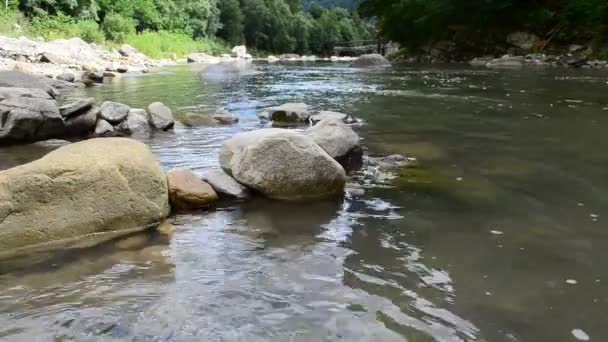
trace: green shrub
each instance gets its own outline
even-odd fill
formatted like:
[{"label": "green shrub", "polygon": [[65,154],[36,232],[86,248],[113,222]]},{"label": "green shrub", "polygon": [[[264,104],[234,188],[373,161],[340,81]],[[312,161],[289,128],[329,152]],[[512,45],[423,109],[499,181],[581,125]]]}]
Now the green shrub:
[{"label": "green shrub", "polygon": [[200,40],[195,40],[185,33],[181,33],[162,31],[154,32],[146,31],[139,34],[133,33],[127,36],[125,42],[130,45],[136,48],[143,53],[153,58],[168,58],[174,53],[179,56],[184,56],[190,53],[201,52],[212,54],[220,54],[228,51],[226,44],[220,41],[210,39]]},{"label": "green shrub", "polygon": [[104,42],[104,36],[100,29],[99,25],[94,21],[80,21],[76,23],[77,29],[79,32],[79,36],[85,41],[89,43],[96,43],[100,44]]},{"label": "green shrub", "polygon": [[27,33],[29,28],[29,23],[21,13],[17,11],[13,10],[0,10],[0,34],[6,36],[12,37],[16,37]]},{"label": "green shrub", "polygon": [[35,17],[31,22],[31,27],[28,33],[32,36],[41,36],[48,40],[60,39],[78,37],[89,43],[103,43],[104,37],[100,31],[99,26],[96,22],[91,20],[85,21],[78,21],[66,16],[60,15],[55,16]]},{"label": "green shrub", "polygon": [[125,42],[127,37],[135,33],[136,22],[132,18],[128,18],[124,17],[119,14],[115,13],[109,13],[104,19],[102,26],[103,31],[105,34],[106,39],[114,42],[119,43]]}]

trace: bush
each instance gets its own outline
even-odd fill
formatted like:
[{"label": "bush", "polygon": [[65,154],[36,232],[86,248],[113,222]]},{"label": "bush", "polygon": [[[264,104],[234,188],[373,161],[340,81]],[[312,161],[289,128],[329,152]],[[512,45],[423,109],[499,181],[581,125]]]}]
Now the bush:
[{"label": "bush", "polygon": [[122,43],[126,41],[127,36],[131,35],[135,33],[136,22],[132,18],[128,18],[124,17],[119,14],[115,13],[109,13],[104,19],[102,26],[103,31],[105,34],[106,39],[118,43]]},{"label": "bush", "polygon": [[133,33],[127,36],[125,42],[130,45],[136,48],[141,52],[153,58],[168,58],[174,53],[180,56],[184,56],[190,53],[201,52],[212,54],[220,54],[228,51],[228,47],[222,42],[210,39],[202,40],[195,40],[185,33],[161,31],[155,32],[145,31],[139,34]]},{"label": "bush", "polygon": [[0,34],[11,37],[17,37],[26,34],[29,28],[29,23],[21,13],[17,11],[10,10],[6,11],[4,10],[0,10]]},{"label": "bush", "polygon": [[60,39],[78,37],[89,43],[104,43],[104,37],[99,29],[99,25],[94,21],[78,21],[66,16],[60,15],[56,16],[37,17],[32,20],[29,34],[34,37],[41,36],[48,40]]}]

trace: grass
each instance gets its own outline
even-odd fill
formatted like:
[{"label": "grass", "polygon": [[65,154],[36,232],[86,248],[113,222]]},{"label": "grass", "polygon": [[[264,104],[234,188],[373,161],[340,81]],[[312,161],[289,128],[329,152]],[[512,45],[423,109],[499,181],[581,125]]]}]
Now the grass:
[{"label": "grass", "polygon": [[183,33],[176,33],[164,31],[152,32],[147,31],[137,34],[132,34],[127,36],[124,42],[136,48],[141,52],[152,58],[169,58],[174,54],[181,57],[191,53],[200,52],[216,55],[227,52],[229,50],[227,45],[220,41],[210,39],[202,40],[193,40],[190,36]]},{"label": "grass", "polygon": [[217,55],[229,51],[229,47],[224,42],[213,39],[195,40],[186,34],[177,32],[157,31],[149,31],[127,34],[121,42],[116,42],[106,39],[99,25],[94,21],[75,20],[65,16],[54,16],[29,20],[17,11],[8,11],[0,10],[0,35],[11,37],[27,36],[32,39],[42,37],[46,40],[64,39],[78,37],[89,43],[94,43],[102,45],[109,49],[124,43],[129,44],[148,56],[155,59],[164,58],[172,58],[174,53],[179,58],[191,53],[200,52]]}]

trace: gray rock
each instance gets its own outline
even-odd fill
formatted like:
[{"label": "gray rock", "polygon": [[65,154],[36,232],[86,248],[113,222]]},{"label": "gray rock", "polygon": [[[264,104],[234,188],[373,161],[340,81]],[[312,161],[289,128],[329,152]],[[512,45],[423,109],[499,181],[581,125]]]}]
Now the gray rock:
[{"label": "gray rock", "polygon": [[361,56],[355,60],[352,64],[352,66],[357,68],[376,67],[386,67],[391,65],[389,61],[386,58],[379,54],[367,54]]},{"label": "gray rock", "polygon": [[74,82],[75,80],[75,75],[71,73],[66,73],[68,72],[64,73],[63,73],[57,76],[56,79],[61,80],[67,82]]},{"label": "gray rock", "polygon": [[277,57],[281,60],[296,60],[301,58],[301,56],[297,54],[293,54],[289,53],[287,54],[282,54]]},{"label": "gray rock", "polygon": [[100,108],[100,117],[110,123],[115,124],[119,124],[127,118],[130,108],[129,106],[120,103],[109,101],[105,101]]},{"label": "gray rock", "polygon": [[203,53],[192,53],[187,56],[187,62],[190,63],[207,63],[211,64],[218,63],[221,61],[219,58]]},{"label": "gray rock", "polygon": [[114,135],[114,128],[110,123],[105,120],[101,119],[98,119],[95,128],[94,132],[95,136],[101,137],[106,136],[110,136]]},{"label": "gray rock", "polygon": [[493,60],[493,58],[491,57],[478,57],[480,58],[475,58],[468,63],[472,66],[474,66],[478,67],[482,66],[486,66],[488,63],[489,62]]},{"label": "gray rock", "polygon": [[314,125],[315,124],[321,121],[331,119],[335,119],[341,121],[345,123],[355,123],[356,121],[353,117],[348,114],[343,113],[339,112],[329,111],[322,111],[310,117],[310,119]]},{"label": "gray rock", "polygon": [[154,128],[160,129],[165,131],[173,128],[175,122],[174,117],[170,108],[160,102],[156,102],[149,105],[148,110],[150,117],[150,121]]},{"label": "gray rock", "polygon": [[364,158],[368,165],[375,166],[383,170],[389,170],[403,167],[410,163],[410,160],[404,156],[397,154],[384,157],[370,157]]},{"label": "gray rock", "polygon": [[64,117],[70,117],[76,115],[85,111],[91,108],[95,103],[95,98],[88,98],[86,99],[82,99],[75,102],[69,103],[59,107],[60,114]]},{"label": "gray rock", "polygon": [[309,137],[294,131],[270,128],[247,132],[237,134],[223,144],[220,153],[220,164],[223,170],[233,177],[239,182],[269,198],[288,201],[302,201],[330,197],[343,194],[346,178],[344,169]]},{"label": "gray rock", "polygon": [[126,66],[119,66],[116,71],[119,73],[127,73],[129,70],[130,69]]},{"label": "gray rock", "polygon": [[40,60],[43,63],[49,63],[53,64],[58,65],[65,63],[65,60],[60,56],[56,54],[50,52],[46,52],[41,55]]},{"label": "gray rock", "polygon": [[251,193],[249,189],[243,185],[239,183],[233,178],[222,170],[213,170],[207,172],[203,174],[202,179],[211,185],[216,192],[221,197],[243,200],[247,199],[251,197]]},{"label": "gray rock", "polygon": [[26,88],[4,87],[0,87],[0,101],[5,99],[14,97],[31,98],[35,98],[51,100],[52,98],[47,92],[41,89],[35,88]]},{"label": "gray rock", "polygon": [[118,51],[122,56],[126,57],[133,56],[139,54],[139,51],[135,48],[127,44],[122,44]]},{"label": "gray rock", "polygon": [[82,76],[82,80],[85,84],[90,83],[103,83],[104,76],[104,72],[84,72]]},{"label": "gray rock", "polygon": [[499,68],[503,67],[508,68],[513,68],[522,67],[525,62],[525,56],[512,56],[506,55],[500,58],[494,59],[487,63],[486,66],[492,68]]},{"label": "gray rock", "polygon": [[526,50],[530,50],[540,41],[539,37],[533,34],[526,32],[514,32],[509,34],[506,39],[508,43],[521,49]]},{"label": "gray rock", "polygon": [[56,97],[60,93],[52,86],[53,80],[45,77],[39,77],[19,71],[15,70],[10,70],[8,71],[0,71],[0,87],[36,88],[42,89],[53,97]]},{"label": "gray rock", "polygon": [[335,159],[348,171],[354,170],[360,168],[362,164],[362,150],[360,144],[360,138],[352,129],[340,120],[332,118],[320,122],[311,129],[307,135],[333,158]]},{"label": "gray rock", "polygon": [[66,136],[75,137],[85,137],[94,131],[98,119],[99,111],[99,107],[91,107],[83,113],[78,115],[69,117],[65,120],[66,132]]},{"label": "gray rock", "polygon": [[286,125],[302,123],[307,123],[310,117],[309,106],[303,103],[287,103],[277,107],[272,107],[265,110],[266,114],[263,113],[257,116],[261,117],[268,117],[273,124],[282,125]]},{"label": "gray rock", "polygon": [[224,125],[228,125],[238,123],[239,119],[239,118],[233,115],[233,114],[223,110],[219,110],[214,115],[213,113],[212,118],[218,122],[220,124]]},{"label": "gray rock", "polygon": [[13,143],[30,142],[44,140],[61,137],[63,135],[65,126],[56,103],[54,100],[35,98],[13,97],[0,101],[0,143]]},{"label": "gray rock", "polygon": [[149,118],[148,114],[145,109],[131,109],[128,114],[127,119],[117,126],[117,130],[124,134],[130,135],[134,134],[141,135],[145,135],[151,133],[151,128],[149,124]]}]

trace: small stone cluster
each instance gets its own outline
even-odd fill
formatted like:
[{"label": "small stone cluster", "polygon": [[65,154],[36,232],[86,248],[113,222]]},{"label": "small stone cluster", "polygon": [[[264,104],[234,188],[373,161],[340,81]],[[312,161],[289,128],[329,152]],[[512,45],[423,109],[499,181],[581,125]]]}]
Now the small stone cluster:
[{"label": "small stone cluster", "polygon": [[64,82],[45,78],[40,78],[16,71],[2,71],[0,75],[0,144],[10,144],[40,141],[50,139],[84,138],[99,136],[118,136],[150,133],[152,129],[167,130],[173,128],[174,120],[171,110],[161,103],[152,103],[147,110],[131,108],[123,104],[107,101],[98,106],[93,98],[82,99],[59,106],[55,98],[58,94],[55,82]]}]

